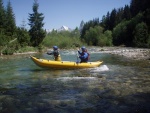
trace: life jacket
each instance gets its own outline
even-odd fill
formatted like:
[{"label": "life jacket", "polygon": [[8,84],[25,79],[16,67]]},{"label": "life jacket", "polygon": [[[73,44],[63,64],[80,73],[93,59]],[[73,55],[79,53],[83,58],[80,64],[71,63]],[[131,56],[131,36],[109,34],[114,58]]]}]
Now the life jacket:
[{"label": "life jacket", "polygon": [[55,57],[58,57],[59,53],[58,50],[54,50],[53,53]]},{"label": "life jacket", "polygon": [[58,50],[54,50],[53,52],[55,61],[61,61],[61,57]]},{"label": "life jacket", "polygon": [[61,61],[61,56],[59,55],[56,57],[54,57],[54,60],[57,61]]},{"label": "life jacket", "polygon": [[82,52],[81,55],[82,57],[86,52],[88,54],[87,58],[83,59],[81,59],[81,62],[88,62],[89,58],[90,58],[90,54],[86,51],[84,52]]}]

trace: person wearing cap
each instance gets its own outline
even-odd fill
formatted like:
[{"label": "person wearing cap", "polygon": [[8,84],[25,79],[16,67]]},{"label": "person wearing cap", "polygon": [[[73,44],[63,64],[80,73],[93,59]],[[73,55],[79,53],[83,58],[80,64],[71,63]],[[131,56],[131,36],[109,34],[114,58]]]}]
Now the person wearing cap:
[{"label": "person wearing cap", "polygon": [[86,48],[84,46],[81,48],[82,52],[78,51],[78,52],[80,56],[79,57],[81,61],[80,62],[80,63],[87,62],[88,62],[89,58],[89,53],[88,53]]},{"label": "person wearing cap", "polygon": [[58,47],[57,46],[53,46],[53,52],[47,52],[48,55],[53,55],[54,56],[54,60],[57,61],[61,61],[61,57],[59,51],[58,52]]}]

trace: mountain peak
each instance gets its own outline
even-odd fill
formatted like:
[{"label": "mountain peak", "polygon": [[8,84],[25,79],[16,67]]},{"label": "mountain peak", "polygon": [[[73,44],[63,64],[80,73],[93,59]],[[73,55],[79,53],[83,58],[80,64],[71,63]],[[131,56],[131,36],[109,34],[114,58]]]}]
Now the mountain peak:
[{"label": "mountain peak", "polygon": [[[64,25],[62,26],[61,27],[57,29],[52,29],[57,31],[59,32],[64,31],[72,31],[71,28],[68,27]],[[46,32],[48,33],[52,31],[53,30],[47,29]]]},{"label": "mountain peak", "polygon": [[62,26],[57,30],[60,31],[70,31],[72,30],[68,27],[64,25]]},{"label": "mountain peak", "polygon": [[65,30],[69,30],[70,29],[66,26],[64,24],[61,28]]}]

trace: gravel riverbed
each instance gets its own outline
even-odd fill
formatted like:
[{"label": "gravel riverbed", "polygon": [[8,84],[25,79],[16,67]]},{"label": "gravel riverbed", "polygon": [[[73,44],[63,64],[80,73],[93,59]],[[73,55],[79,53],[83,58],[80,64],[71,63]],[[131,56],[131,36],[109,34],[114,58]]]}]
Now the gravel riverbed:
[{"label": "gravel riverbed", "polygon": [[129,58],[136,60],[150,60],[150,49],[144,48],[138,48],[124,47],[89,47],[88,49],[91,53],[92,51],[97,52],[106,53],[118,55]]},{"label": "gravel riverbed", "polygon": [[[150,49],[146,48],[140,48],[124,47],[97,47],[91,46],[93,47],[87,47],[88,52],[91,53],[95,52],[100,53],[105,53],[117,55],[125,57],[136,60],[150,60]],[[20,55],[28,56],[34,54],[38,53],[36,52],[26,52],[22,53],[14,53],[15,56]],[[5,56],[6,55],[1,55],[0,59],[1,58],[4,58]],[[63,51],[66,49],[62,49],[59,51]],[[51,50],[52,52],[52,49],[48,49]],[[8,55],[11,56],[13,55]]]}]

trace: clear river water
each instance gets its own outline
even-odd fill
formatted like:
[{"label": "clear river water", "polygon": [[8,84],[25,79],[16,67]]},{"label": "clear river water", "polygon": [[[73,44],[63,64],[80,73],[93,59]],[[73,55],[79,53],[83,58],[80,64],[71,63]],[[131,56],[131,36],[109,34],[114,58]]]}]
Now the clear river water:
[{"label": "clear river water", "polygon": [[[102,60],[104,61],[102,65],[96,68],[84,69],[44,69],[39,67],[35,65],[29,57],[29,55],[22,55],[4,56],[0,57],[0,113],[150,113],[150,60],[137,60],[139,61],[128,59],[123,57],[105,53],[97,53],[91,52],[90,61]],[[61,54],[63,60],[77,61],[76,52],[74,51],[63,51]],[[43,53],[41,54],[33,54],[40,58],[52,59],[52,57]]]}]

